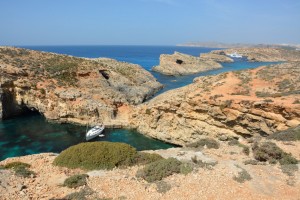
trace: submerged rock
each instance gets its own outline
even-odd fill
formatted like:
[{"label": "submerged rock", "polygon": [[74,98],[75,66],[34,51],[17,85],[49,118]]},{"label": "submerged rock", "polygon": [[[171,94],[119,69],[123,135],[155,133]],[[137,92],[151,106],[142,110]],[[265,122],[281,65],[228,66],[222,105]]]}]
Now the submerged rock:
[{"label": "submerged rock", "polygon": [[173,53],[175,54],[170,55],[166,54],[162,54],[160,57],[160,65],[158,66],[153,67],[152,70],[163,74],[176,76],[183,75],[193,74],[197,73],[211,70],[215,69],[222,68],[222,65],[212,60],[201,59],[201,58],[188,55],[177,52]]}]

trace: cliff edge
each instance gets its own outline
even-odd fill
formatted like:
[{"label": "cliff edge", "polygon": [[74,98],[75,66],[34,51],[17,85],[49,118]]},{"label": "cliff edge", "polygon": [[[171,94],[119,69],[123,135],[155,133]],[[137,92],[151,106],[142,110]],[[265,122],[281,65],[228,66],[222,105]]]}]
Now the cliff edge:
[{"label": "cliff edge", "polygon": [[90,123],[103,123],[108,126],[122,126],[127,124],[127,113],[131,105],[140,104],[157,92],[162,86],[151,74],[140,66],[110,59],[89,59],[30,50],[10,47],[0,47],[0,76],[1,117],[6,118],[31,110],[37,111],[44,115],[47,119],[54,120],[61,122],[71,122],[83,124]]}]

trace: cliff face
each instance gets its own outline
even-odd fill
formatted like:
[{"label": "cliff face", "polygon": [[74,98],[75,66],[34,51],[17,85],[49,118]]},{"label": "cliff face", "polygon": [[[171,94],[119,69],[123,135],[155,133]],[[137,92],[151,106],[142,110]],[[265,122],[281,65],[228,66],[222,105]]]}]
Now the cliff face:
[{"label": "cliff face", "polygon": [[37,110],[41,113],[48,119],[64,122],[72,122],[84,124],[88,122],[101,123],[108,125],[127,125],[125,121],[130,106],[141,103],[151,96],[162,87],[151,74],[137,65],[130,64],[108,59],[98,59],[94,60],[28,50],[16,48],[1,47],[0,50],[0,66],[2,97],[1,103],[3,107],[2,113],[3,117],[9,117],[15,114],[22,112],[27,109]]},{"label": "cliff face", "polygon": [[218,50],[213,51],[206,56],[215,56],[215,54],[219,55],[223,55],[230,54],[236,52],[241,55],[247,57],[248,61],[259,62],[267,62],[288,61],[300,61],[300,51],[294,50],[290,50],[279,48],[232,48],[234,49]]},{"label": "cliff face", "polygon": [[175,76],[192,74],[201,72],[215,69],[222,68],[222,65],[218,63],[211,59],[209,60],[180,53],[176,52],[173,55],[163,54],[160,57],[160,65],[158,66],[153,67],[152,70],[155,71],[168,75],[173,75]]},{"label": "cliff face", "polygon": [[300,96],[300,62],[292,62],[290,63],[280,64],[269,67],[262,67],[255,69],[225,73],[220,75],[196,78],[193,84],[174,90],[165,93],[138,107],[133,115],[131,120],[132,126],[136,127],[139,131],[155,138],[169,142],[182,145],[195,141],[204,136],[211,136],[216,137],[221,135],[234,136],[252,136],[256,134],[265,135],[271,134],[279,130],[283,130],[300,124],[300,106],[299,102]]},{"label": "cliff face", "polygon": [[228,56],[220,54],[210,53],[202,53],[204,54],[200,54],[200,58],[204,60],[209,60],[217,62],[234,62],[234,60]]}]

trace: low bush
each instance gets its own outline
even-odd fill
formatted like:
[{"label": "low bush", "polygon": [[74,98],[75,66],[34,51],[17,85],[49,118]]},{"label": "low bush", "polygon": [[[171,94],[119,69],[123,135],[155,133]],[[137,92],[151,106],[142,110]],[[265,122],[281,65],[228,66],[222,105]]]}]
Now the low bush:
[{"label": "low bush", "polygon": [[219,149],[219,144],[216,140],[209,138],[204,138],[206,139],[201,139],[198,141],[187,145],[187,147],[197,148],[206,146],[207,148],[212,149],[210,148]]},{"label": "low bush", "polygon": [[281,165],[281,169],[283,173],[287,174],[289,176],[294,176],[294,174],[297,170],[298,172],[298,166],[295,164],[288,164],[284,165]]},{"label": "low bush", "polygon": [[170,184],[164,181],[160,181],[156,183],[156,188],[157,192],[161,193],[165,193],[171,189],[172,187]]},{"label": "low bush", "polygon": [[228,143],[228,145],[233,146],[238,146],[242,148],[243,149],[243,153],[246,155],[249,155],[250,153],[250,149],[249,147],[245,145],[240,143],[238,140],[234,139],[230,140]]},{"label": "low bush", "polygon": [[252,179],[251,175],[244,169],[240,167],[236,166],[242,170],[239,172],[238,171],[238,176],[234,176],[233,179],[238,182],[241,183],[243,183]]},{"label": "low bush", "polygon": [[79,175],[74,175],[70,177],[65,180],[63,185],[70,188],[76,188],[80,186],[86,185],[86,180],[88,176],[87,174],[77,174]]},{"label": "low bush", "polygon": [[269,136],[268,135],[268,139],[272,139],[280,141],[299,141],[300,139],[300,126],[296,126],[298,127],[288,129],[284,131],[280,131],[273,134]]},{"label": "low bush", "polygon": [[69,194],[62,199],[71,200],[86,200],[87,198],[86,196],[92,195],[94,192],[91,188],[87,187],[84,188],[80,190],[80,191]]},{"label": "low bush", "polygon": [[12,162],[7,164],[4,166],[6,169],[21,168],[28,168],[31,166],[29,164],[17,161],[16,162]]},{"label": "low bush", "polygon": [[27,178],[31,177],[32,174],[34,177],[35,173],[27,168],[31,167],[30,166],[29,164],[17,161],[16,162],[12,162],[5,165],[4,168],[6,169],[10,169],[14,170],[14,171],[17,176],[21,176],[22,177]]},{"label": "low bush", "polygon": [[142,169],[137,172],[137,177],[140,177],[149,182],[161,181],[164,178],[173,174],[178,173],[182,173],[186,174],[192,171],[192,168],[186,164],[181,162],[178,160],[174,158],[170,158],[166,159],[162,159],[155,162],[153,162],[147,165]]},{"label": "low bush", "polygon": [[293,159],[292,155],[285,152],[281,149],[274,143],[270,142],[265,142],[260,145],[256,144],[254,144],[253,149],[254,158],[259,161],[267,161],[270,163],[275,164],[278,160],[281,165],[290,164],[297,164],[298,162],[294,157]]},{"label": "low bush", "polygon": [[74,146],[72,146],[60,153],[60,155],[56,157],[53,163],[54,165],[59,166],[70,168],[80,168],[89,170],[100,169],[111,169],[117,167],[128,165],[135,157],[137,153],[135,149],[131,146],[127,144],[123,143],[103,142],[90,142],[86,143],[82,143]]},{"label": "low bush", "polygon": [[163,159],[163,157],[158,154],[152,153],[154,154],[150,153],[142,152],[138,152],[134,158],[131,162],[130,165],[145,165],[150,163],[153,162]]}]

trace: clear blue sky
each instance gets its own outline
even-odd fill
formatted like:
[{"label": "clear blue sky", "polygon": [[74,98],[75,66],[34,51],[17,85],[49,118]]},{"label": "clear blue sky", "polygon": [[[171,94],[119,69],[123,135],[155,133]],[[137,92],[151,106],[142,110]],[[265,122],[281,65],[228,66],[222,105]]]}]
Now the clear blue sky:
[{"label": "clear blue sky", "polygon": [[79,0],[0,0],[0,45],[76,45],[80,44],[95,45],[99,44],[116,45],[172,45],[192,41],[207,41],[253,43],[300,43],[300,0]]}]

